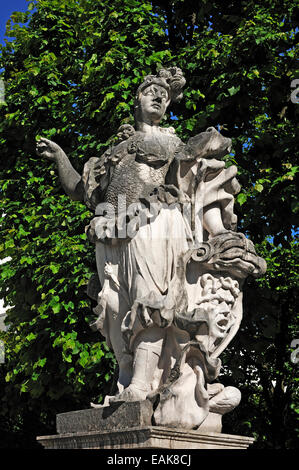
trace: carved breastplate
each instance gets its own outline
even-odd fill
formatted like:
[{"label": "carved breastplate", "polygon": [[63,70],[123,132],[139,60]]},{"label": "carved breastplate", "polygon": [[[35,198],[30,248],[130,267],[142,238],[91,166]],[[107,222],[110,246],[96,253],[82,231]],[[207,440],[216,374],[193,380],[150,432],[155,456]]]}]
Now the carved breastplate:
[{"label": "carved breastplate", "polygon": [[163,184],[170,164],[173,159],[174,152],[180,142],[176,136],[167,134],[162,132],[157,135],[145,136],[140,133],[136,133],[132,138],[128,139],[126,153],[115,167],[108,187],[105,196],[105,202],[109,202],[116,208],[119,194],[125,196],[127,206],[131,204],[139,201],[140,197],[148,196],[155,188]]}]

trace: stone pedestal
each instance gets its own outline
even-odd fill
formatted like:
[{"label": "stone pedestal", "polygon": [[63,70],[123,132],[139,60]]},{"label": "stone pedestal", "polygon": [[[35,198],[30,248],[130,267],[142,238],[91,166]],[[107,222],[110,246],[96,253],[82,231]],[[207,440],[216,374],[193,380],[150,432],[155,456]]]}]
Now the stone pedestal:
[{"label": "stone pedestal", "polygon": [[246,449],[255,440],[249,437],[224,434],[203,429],[195,430],[175,429],[158,426],[154,426],[151,421],[153,412],[151,402],[147,401],[140,402],[116,404],[106,407],[94,408],[59,414],[56,419],[56,428],[58,434],[49,436],[40,436],[36,439],[46,449],[187,449]]},{"label": "stone pedestal", "polygon": [[116,431],[96,431],[73,433],[68,433],[49,436],[37,437],[37,440],[47,449],[183,449],[187,450],[196,449],[247,449],[249,445],[253,443],[254,439],[248,437],[216,433],[201,433],[194,431],[188,431],[180,429],[173,429],[154,426],[138,427]]}]

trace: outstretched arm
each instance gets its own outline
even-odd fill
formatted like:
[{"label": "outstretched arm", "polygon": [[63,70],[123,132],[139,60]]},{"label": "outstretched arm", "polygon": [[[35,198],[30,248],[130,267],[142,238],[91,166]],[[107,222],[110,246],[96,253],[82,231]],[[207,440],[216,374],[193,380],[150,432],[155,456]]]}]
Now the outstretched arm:
[{"label": "outstretched arm", "polygon": [[41,138],[37,143],[36,150],[37,155],[50,160],[56,162],[58,169],[60,181],[64,190],[71,199],[76,200],[83,201],[83,185],[81,177],[73,167],[70,162],[67,156],[61,148],[55,143],[45,138]]}]

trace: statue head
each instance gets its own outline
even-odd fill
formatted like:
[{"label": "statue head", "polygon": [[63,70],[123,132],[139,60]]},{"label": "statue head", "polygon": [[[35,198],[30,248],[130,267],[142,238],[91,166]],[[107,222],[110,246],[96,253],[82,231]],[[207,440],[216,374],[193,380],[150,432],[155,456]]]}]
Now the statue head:
[{"label": "statue head", "polygon": [[171,101],[179,101],[182,97],[182,89],[185,83],[185,80],[181,70],[176,67],[166,69],[162,69],[155,75],[150,75],[146,76],[142,84],[138,88],[135,98],[135,117],[136,123],[141,122],[145,122],[151,125],[158,125],[165,113],[167,108]]}]

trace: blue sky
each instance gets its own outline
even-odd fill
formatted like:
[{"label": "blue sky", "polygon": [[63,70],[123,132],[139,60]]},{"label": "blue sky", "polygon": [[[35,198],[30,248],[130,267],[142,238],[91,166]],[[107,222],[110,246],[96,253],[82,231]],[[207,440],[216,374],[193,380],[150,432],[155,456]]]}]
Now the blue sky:
[{"label": "blue sky", "polygon": [[0,13],[0,43],[4,44],[5,29],[6,23],[9,18],[13,12],[18,11],[27,11],[27,7],[29,2],[26,0],[2,0],[1,2]]}]

